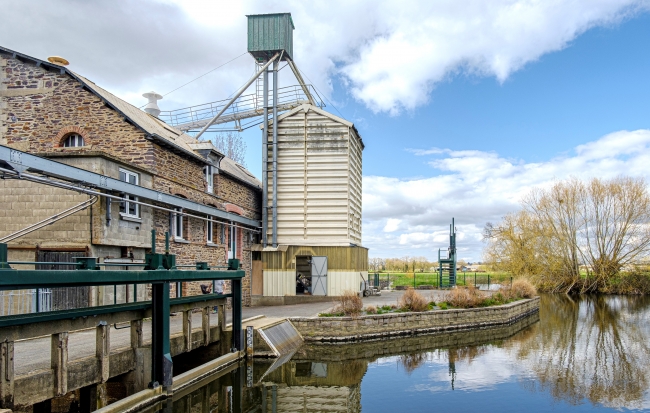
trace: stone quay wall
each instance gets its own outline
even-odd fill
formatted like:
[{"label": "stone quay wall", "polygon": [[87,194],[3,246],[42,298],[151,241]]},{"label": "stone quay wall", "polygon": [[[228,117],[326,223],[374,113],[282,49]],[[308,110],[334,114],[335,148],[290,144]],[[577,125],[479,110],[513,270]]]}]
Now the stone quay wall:
[{"label": "stone quay wall", "polygon": [[539,297],[536,297],[498,306],[480,308],[464,309],[436,310],[418,313],[414,312],[359,316],[355,318],[351,317],[295,317],[289,319],[306,341],[336,342],[373,340],[395,336],[404,336],[429,333],[439,331],[446,331],[467,330],[492,326],[509,324],[539,311]]}]

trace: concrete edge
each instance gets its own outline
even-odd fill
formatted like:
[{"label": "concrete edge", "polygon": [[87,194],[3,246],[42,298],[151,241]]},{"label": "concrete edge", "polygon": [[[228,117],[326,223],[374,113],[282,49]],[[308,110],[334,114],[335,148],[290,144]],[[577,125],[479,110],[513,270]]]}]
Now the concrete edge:
[{"label": "concrete edge", "polygon": [[230,365],[237,362],[244,357],[244,351],[240,351],[227,354],[179,375],[173,378],[172,391],[175,392],[183,389],[208,376],[226,368]]},{"label": "concrete edge", "polygon": [[[248,322],[256,320],[267,317],[264,315],[259,315],[251,317],[242,320],[242,325]],[[224,324],[224,329],[232,329],[232,322],[230,323]]]},{"label": "concrete edge", "polygon": [[503,326],[513,324],[518,321],[534,314],[538,313],[538,308],[530,311],[522,313],[514,317],[508,319],[502,322],[482,323],[471,323],[449,326],[424,328],[416,329],[398,330],[380,333],[371,333],[362,335],[315,337],[310,337],[305,341],[312,342],[331,343],[362,342],[375,341],[390,338],[431,334],[438,332],[456,332],[478,330],[498,326]]},{"label": "concrete edge", "polygon": [[146,389],[127,397],[95,411],[95,413],[113,413],[134,412],[149,406],[167,397],[167,394],[163,392],[163,386],[159,386],[153,389]]},{"label": "concrete edge", "polygon": [[159,386],[153,389],[146,389],[111,404],[95,411],[97,413],[129,413],[138,411],[154,404],[157,402],[167,398],[175,392],[186,388],[210,375],[222,370],[237,362],[244,357],[244,352],[233,352],[220,357],[210,362],[188,371],[173,378],[172,391],[168,393],[164,391],[163,386]]},{"label": "concrete edge", "polygon": [[[343,336],[309,336],[302,339],[306,342],[338,343],[353,342],[374,341],[394,337],[405,336],[422,335],[445,331],[467,331],[503,325],[508,325],[539,312],[539,304],[540,296],[528,299],[520,300],[510,303],[496,306],[466,309],[440,310],[435,310],[435,312],[474,312],[488,309],[516,307],[531,302],[538,301],[537,307],[501,321],[476,323],[468,323],[455,325],[387,331],[385,332]],[[288,321],[294,320],[302,322],[312,322],[324,319],[321,317],[290,317]],[[349,321],[354,319],[351,317],[328,317],[328,320],[337,321]],[[409,312],[409,313],[384,314],[380,317],[389,316],[402,316],[422,313]],[[359,316],[357,319],[364,319],[378,317],[377,315]]]}]

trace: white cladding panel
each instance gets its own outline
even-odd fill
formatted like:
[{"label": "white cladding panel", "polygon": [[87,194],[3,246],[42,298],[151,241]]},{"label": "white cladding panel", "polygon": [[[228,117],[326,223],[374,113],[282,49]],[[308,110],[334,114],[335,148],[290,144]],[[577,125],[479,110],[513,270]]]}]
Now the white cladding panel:
[{"label": "white cladding panel", "polygon": [[296,287],[296,270],[263,270],[263,296],[276,296],[295,295]]},{"label": "white cladding panel", "polygon": [[[280,244],[313,242],[319,244],[361,243],[361,208],[362,146],[354,128],[313,110],[306,110],[310,107],[306,104],[303,109],[278,121],[277,226],[278,230],[277,239]],[[272,185],[272,145],[269,144],[268,206],[272,205],[273,190]],[[268,240],[272,236],[272,213],[268,213]],[[272,141],[272,128],[269,128],[269,143]]]},{"label": "white cladding panel", "polygon": [[361,275],[366,279],[368,275],[367,271],[360,272],[354,271],[328,271],[327,296],[340,296],[345,291],[350,291],[359,292],[362,280]]}]

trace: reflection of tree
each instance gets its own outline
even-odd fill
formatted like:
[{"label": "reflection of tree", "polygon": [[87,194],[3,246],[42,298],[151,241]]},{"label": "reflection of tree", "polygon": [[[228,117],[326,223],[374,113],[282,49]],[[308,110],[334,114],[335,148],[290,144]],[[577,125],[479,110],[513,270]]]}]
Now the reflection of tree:
[{"label": "reflection of tree", "polygon": [[586,398],[593,403],[616,407],[640,405],[650,382],[650,372],[647,367],[650,361],[650,347],[647,342],[647,333],[642,330],[650,313],[650,299],[641,297],[607,297],[601,296],[572,299],[564,295],[547,295],[542,298],[540,311],[542,315],[537,334],[533,337],[526,334],[513,337],[513,346],[519,359],[532,368],[538,379],[541,388],[550,392],[554,398],[575,404]]},{"label": "reflection of tree", "polygon": [[416,353],[402,355],[400,356],[399,361],[402,365],[408,375],[409,375],[420,366],[427,361],[428,357],[428,353],[424,352]]}]

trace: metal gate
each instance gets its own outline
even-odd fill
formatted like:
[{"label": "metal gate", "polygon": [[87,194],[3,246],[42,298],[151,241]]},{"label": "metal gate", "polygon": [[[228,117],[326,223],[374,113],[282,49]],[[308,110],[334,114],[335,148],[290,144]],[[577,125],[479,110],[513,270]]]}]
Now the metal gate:
[{"label": "metal gate", "polygon": [[312,294],[316,296],[316,295],[323,296],[327,295],[327,268],[328,260],[327,256],[311,256],[311,272]]},{"label": "metal gate", "polygon": [[[41,311],[51,311],[90,307],[90,287],[85,286],[83,287],[75,287],[44,289],[40,289],[36,299],[41,300],[36,307]],[[76,257],[85,257],[86,253],[82,251],[65,252],[53,251],[39,251],[37,255],[37,262],[67,262],[74,263]],[[73,265],[58,265],[56,266],[39,264],[35,266],[37,270],[48,270],[52,269],[63,270],[73,270],[77,268]],[[42,300],[50,293],[49,300]]]}]

